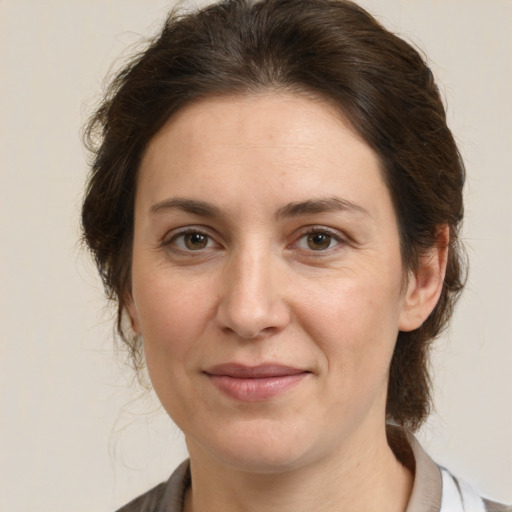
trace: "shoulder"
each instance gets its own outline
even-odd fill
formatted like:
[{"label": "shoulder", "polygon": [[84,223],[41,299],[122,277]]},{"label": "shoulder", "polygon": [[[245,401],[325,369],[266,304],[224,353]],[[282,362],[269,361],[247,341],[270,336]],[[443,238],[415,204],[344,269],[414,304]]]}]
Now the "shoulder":
[{"label": "shoulder", "polygon": [[131,501],[116,512],[155,512],[159,510],[166,487],[166,483],[161,483],[149,491]]},{"label": "shoulder", "polygon": [[441,466],[443,485],[443,496],[441,512],[449,512],[453,510],[459,510],[462,512],[512,512],[512,510],[509,506],[484,498],[467,482],[455,476]]},{"label": "shoulder", "polygon": [[414,476],[413,488],[408,506],[407,512],[512,512],[512,507],[482,498],[470,484],[455,476],[451,472],[435,463],[422,447],[416,438],[409,432],[395,426],[388,426],[388,441],[396,456],[401,462],[413,472]]},{"label": "shoulder", "polygon": [[189,460],[182,463],[173,473],[167,482],[162,483],[138,497],[121,508],[116,512],[182,512],[184,494],[190,483]]}]

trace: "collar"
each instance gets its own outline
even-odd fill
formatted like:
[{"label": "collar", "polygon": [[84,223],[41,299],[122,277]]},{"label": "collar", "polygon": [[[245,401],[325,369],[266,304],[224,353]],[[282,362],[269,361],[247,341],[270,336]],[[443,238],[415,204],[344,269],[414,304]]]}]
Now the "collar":
[{"label": "collar", "polygon": [[[442,476],[439,468],[424,450],[413,435],[398,427],[388,427],[388,441],[399,460],[414,473],[414,480],[413,487],[406,512],[440,512],[441,508],[442,488]],[[181,512],[183,508],[183,500],[185,492],[190,485],[190,472],[189,461],[186,460],[174,471],[166,485],[164,495],[161,503],[163,507],[161,511]]]},{"label": "collar", "polygon": [[440,469],[430,457],[423,449],[415,437],[409,435],[410,446],[413,453],[416,465],[415,474],[412,492],[406,512],[438,512],[441,510],[442,488],[442,477]]}]

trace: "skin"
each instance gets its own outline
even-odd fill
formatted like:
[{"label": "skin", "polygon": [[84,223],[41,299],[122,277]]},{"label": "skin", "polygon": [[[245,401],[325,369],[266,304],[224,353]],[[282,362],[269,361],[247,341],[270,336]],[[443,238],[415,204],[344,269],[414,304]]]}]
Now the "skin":
[{"label": "skin", "polygon": [[[152,138],[141,163],[136,196],[132,273],[132,295],[128,308],[134,330],[143,337],[146,360],[153,386],[167,412],[184,432],[190,455],[193,487],[187,494],[185,510],[293,510],[380,510],[384,502],[388,511],[405,510],[412,484],[412,475],[397,461],[387,443],[385,431],[385,409],[388,371],[398,331],[418,328],[432,310],[441,290],[446,260],[446,230],[439,230],[438,245],[420,263],[415,274],[404,271],[401,261],[397,223],[390,195],[383,181],[377,156],[329,104],[291,93],[270,93],[257,96],[209,98],[183,108]],[[226,395],[212,382],[207,369],[230,362],[251,366],[269,363],[285,365],[304,371],[297,384],[268,399],[252,401],[239,400]]]}]

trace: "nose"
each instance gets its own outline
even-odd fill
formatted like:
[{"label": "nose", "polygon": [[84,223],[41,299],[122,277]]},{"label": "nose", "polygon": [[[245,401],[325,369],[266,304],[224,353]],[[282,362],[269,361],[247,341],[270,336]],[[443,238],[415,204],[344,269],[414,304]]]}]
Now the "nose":
[{"label": "nose", "polygon": [[220,328],[224,331],[235,333],[241,338],[249,340],[277,333],[283,330],[288,324],[290,320],[290,311],[283,294],[279,269],[271,254],[262,252],[246,251],[250,254],[241,254],[235,257],[227,264],[223,280],[222,293],[218,304],[217,317]]}]

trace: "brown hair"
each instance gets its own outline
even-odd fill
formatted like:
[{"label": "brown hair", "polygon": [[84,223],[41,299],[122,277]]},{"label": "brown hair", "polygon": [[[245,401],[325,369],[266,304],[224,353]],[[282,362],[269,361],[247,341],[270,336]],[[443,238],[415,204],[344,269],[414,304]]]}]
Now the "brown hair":
[{"label": "brown hair", "polygon": [[139,342],[124,334],[121,317],[130,291],[131,255],[136,177],[142,154],[150,139],[174,113],[186,104],[211,95],[248,94],[264,90],[285,90],[312,94],[336,105],[356,130],[380,157],[383,175],[392,197],[398,220],[404,268],[414,269],[422,252],[434,245],[436,228],[447,224],[450,232],[449,259],[441,297],[433,312],[418,330],[399,333],[390,371],[387,407],[387,419],[415,430],[428,415],[430,403],[430,384],[428,370],[428,349],[431,341],[447,323],[464,280],[458,233],[463,214],[462,191],[465,176],[464,167],[453,137],[447,126],[444,108],[431,72],[421,55],[406,42],[385,29],[362,8],[346,0],[227,0],[188,14],[171,13],[159,35],[114,78],[102,103],[87,127],[87,143],[95,155],[82,210],[83,237],[93,254],[109,298],[118,302],[118,331],[131,350],[136,363],[142,362]]}]

